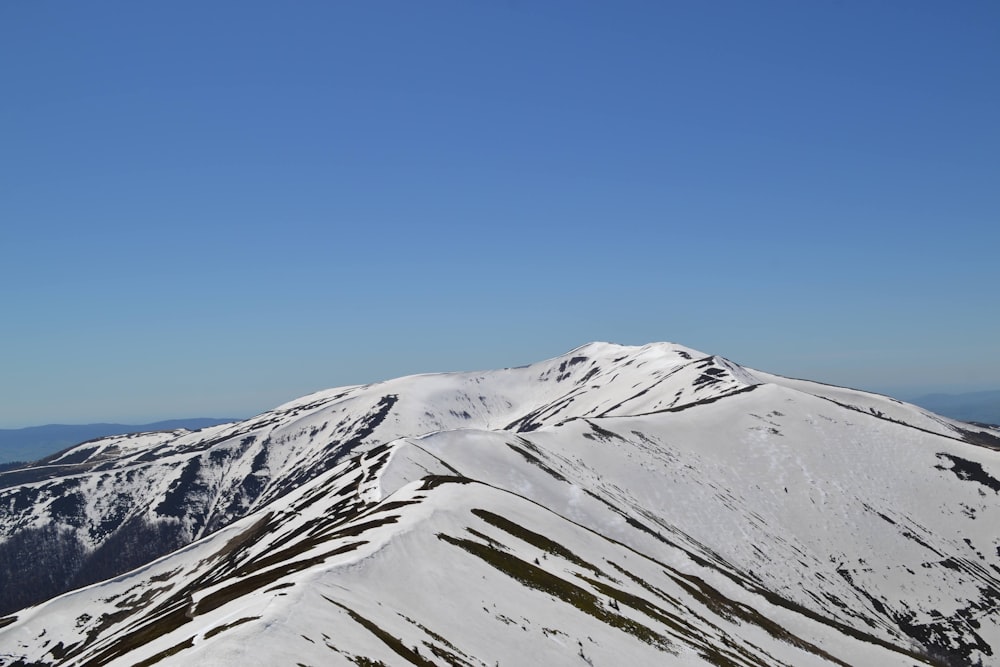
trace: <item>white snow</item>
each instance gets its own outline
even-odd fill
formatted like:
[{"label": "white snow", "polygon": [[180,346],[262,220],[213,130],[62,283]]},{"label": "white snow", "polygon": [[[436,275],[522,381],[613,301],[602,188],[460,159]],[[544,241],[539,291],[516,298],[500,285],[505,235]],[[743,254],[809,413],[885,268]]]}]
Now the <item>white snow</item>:
[{"label": "white snow", "polygon": [[138,570],[16,613],[0,631],[0,656],[48,664],[197,664],[201,665],[352,664],[360,657],[395,664],[700,665],[728,661],[742,665],[914,665],[951,650],[956,664],[990,664],[1000,643],[1000,493],[989,480],[1000,480],[1000,452],[962,440],[969,427],[885,397],[772,375],[670,343],[631,347],[595,342],[529,367],[484,372],[423,375],[314,393],[242,423],[196,432],[99,441],[97,468],[28,484],[40,497],[34,506],[16,509],[22,485],[0,490],[1,535],[53,520],[48,509],[70,479],[84,501],[81,526],[71,526],[93,549],[102,544],[101,519],[116,511],[161,522],[160,503],[181,493],[191,545]]}]

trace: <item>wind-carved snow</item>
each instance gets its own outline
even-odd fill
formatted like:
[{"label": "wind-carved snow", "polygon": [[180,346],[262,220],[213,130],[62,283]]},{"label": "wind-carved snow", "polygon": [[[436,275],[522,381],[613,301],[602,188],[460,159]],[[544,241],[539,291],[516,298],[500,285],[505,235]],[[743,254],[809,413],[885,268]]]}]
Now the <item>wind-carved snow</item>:
[{"label": "wind-carved snow", "polygon": [[28,527],[60,526],[95,555],[122,542],[129,525],[188,545],[132,572],[0,619],[0,660],[13,664],[419,664],[451,665],[588,664],[843,665],[996,664],[1000,633],[1000,452],[990,447],[1000,433],[948,420],[886,397],[775,376],[673,344],[628,347],[596,342],[532,366],[488,372],[426,375],[318,392],[243,422],[195,432],[86,443],[59,456],[72,470],[47,480],[45,470],[14,471],[31,479],[0,490],[5,548]]}]

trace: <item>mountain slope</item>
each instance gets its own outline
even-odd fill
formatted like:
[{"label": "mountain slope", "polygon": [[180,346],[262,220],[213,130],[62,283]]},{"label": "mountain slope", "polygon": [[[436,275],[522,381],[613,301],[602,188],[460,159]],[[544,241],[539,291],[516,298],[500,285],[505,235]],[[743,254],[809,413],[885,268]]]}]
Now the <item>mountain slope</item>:
[{"label": "mountain slope", "polygon": [[0,564],[13,561],[11,545],[33,531],[58,535],[79,558],[71,577],[96,580],[102,559],[151,535],[129,566],[168,554],[128,575],[80,590],[0,619],[0,654],[11,664],[277,664],[647,664],[786,665],[995,664],[1000,638],[1000,458],[998,433],[957,423],[885,397],[774,376],[669,343],[634,348],[593,344],[533,366],[490,372],[417,376],[314,394],[242,423],[191,434],[110,437],[35,468],[0,491],[4,536]]}]

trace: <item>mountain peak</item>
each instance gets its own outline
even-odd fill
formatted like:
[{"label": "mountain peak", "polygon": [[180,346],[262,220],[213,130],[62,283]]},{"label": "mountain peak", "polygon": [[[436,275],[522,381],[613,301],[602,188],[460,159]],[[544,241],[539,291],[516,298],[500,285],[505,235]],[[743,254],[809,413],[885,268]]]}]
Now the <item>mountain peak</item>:
[{"label": "mountain peak", "polygon": [[[245,421],[189,432],[115,436],[77,446],[48,464],[0,475],[0,564],[8,617],[0,619],[0,659],[15,664],[273,664],[287,662],[352,665],[636,664],[844,665],[981,664],[1000,646],[1000,560],[994,528],[1000,521],[1000,432],[974,429],[886,397],[768,374],[672,343],[629,346],[595,342],[523,368],[417,376],[317,392]],[[67,589],[104,580],[28,608]]]}]

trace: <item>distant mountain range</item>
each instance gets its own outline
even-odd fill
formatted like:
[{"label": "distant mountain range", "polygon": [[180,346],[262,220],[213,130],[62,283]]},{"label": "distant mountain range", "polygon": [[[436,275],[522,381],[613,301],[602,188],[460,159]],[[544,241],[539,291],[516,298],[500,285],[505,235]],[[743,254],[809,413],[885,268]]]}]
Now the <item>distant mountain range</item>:
[{"label": "distant mountain range", "polygon": [[187,419],[176,419],[138,425],[131,425],[108,423],[98,423],[78,425],[53,424],[17,429],[0,429],[0,467],[6,463],[17,461],[24,462],[33,462],[67,447],[79,444],[92,439],[138,432],[171,431],[179,429],[195,430],[239,420],[229,418],[191,418]]},{"label": "distant mountain range", "polygon": [[911,399],[912,403],[938,414],[963,421],[1000,425],[1000,390],[954,394],[930,394]]},{"label": "distant mountain range", "polygon": [[635,666],[884,667],[999,665],[1000,636],[1000,430],[955,421],[885,396],[777,376],[671,343],[632,347],[595,343],[529,366],[472,373],[429,374],[317,392],[244,421],[204,429],[115,436],[82,444],[27,467],[0,473],[0,664],[9,667],[128,665],[322,665],[353,667]]}]

